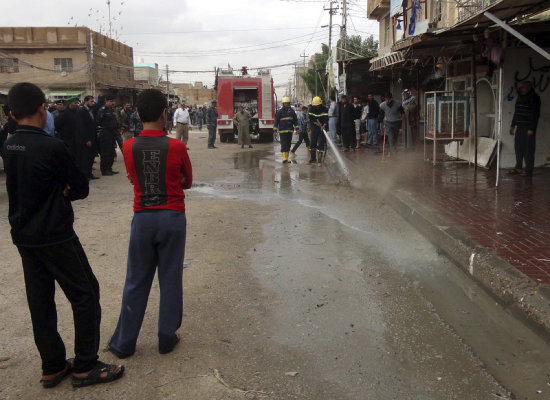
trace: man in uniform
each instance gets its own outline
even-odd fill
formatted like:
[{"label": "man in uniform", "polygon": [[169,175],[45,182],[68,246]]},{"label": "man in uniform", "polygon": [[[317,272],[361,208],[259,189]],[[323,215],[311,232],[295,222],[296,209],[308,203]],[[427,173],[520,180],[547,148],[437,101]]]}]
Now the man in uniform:
[{"label": "man in uniform", "polygon": [[251,117],[249,113],[246,111],[242,105],[238,106],[239,111],[235,114],[234,121],[238,128],[238,143],[243,149],[246,144],[250,148],[252,148],[250,136],[249,127]]},{"label": "man in uniform", "polygon": [[306,164],[313,164],[317,162],[317,166],[322,166],[323,159],[326,143],[326,138],[323,131],[327,127],[328,121],[328,111],[327,107],[323,106],[321,98],[317,96],[312,99],[312,106],[309,111],[309,117],[311,129],[311,146],[310,150],[311,156],[309,162]]},{"label": "man in uniform", "polygon": [[105,105],[99,109],[97,116],[97,127],[100,131],[99,142],[101,160],[100,161],[100,168],[103,175],[110,176],[118,173],[118,171],[113,171],[112,169],[115,153],[115,136],[119,128],[117,119],[115,115],[115,95],[105,95]]},{"label": "man in uniform", "polygon": [[81,171],[85,174],[88,179],[99,179],[92,174],[92,168],[96,151],[95,147],[96,143],[96,125],[92,110],[95,104],[94,96],[87,95],[84,99],[83,107],[80,108],[77,113],[77,163]]},{"label": "man in uniform", "polygon": [[218,116],[216,107],[217,105],[217,100],[212,100],[210,106],[206,112],[206,123],[208,130],[208,149],[216,149],[215,142],[216,138],[217,118]]},{"label": "man in uniform", "polygon": [[289,153],[291,148],[291,144],[293,132],[298,130],[298,125],[297,116],[294,110],[291,108],[290,103],[291,102],[289,97],[283,97],[282,102],[283,106],[276,114],[274,125],[274,129],[278,130],[281,145],[282,161],[284,163],[289,163]]},{"label": "man in uniform", "polygon": [[79,106],[79,100],[77,97],[73,97],[66,100],[65,104],[69,107],[61,111],[55,121],[55,130],[57,133],[59,138],[64,142],[72,156],[76,158],[77,156],[77,113]]}]

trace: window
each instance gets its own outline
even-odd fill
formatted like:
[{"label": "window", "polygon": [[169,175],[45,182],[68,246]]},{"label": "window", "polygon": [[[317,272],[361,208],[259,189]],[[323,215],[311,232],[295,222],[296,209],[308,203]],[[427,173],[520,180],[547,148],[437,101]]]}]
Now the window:
[{"label": "window", "polygon": [[130,69],[127,69],[126,72],[126,77],[127,81],[130,81],[131,79],[131,73]]},{"label": "window", "polygon": [[72,58],[54,58],[54,69],[59,72],[72,72],[73,70]]},{"label": "window", "polygon": [[117,67],[116,70],[116,79],[119,80],[120,78],[120,74],[121,70],[120,67]]},{"label": "window", "polygon": [[0,73],[15,73],[19,72],[18,58],[0,58]]}]

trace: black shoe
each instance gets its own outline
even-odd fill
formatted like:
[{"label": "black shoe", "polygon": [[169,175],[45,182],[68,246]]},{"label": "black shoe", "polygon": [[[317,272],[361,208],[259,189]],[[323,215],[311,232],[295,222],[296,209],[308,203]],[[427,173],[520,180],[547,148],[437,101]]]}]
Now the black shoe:
[{"label": "black shoe", "polygon": [[208,146],[208,149],[217,149],[217,147],[215,146]]},{"label": "black shoe", "polygon": [[247,146],[250,148],[253,148],[253,146],[251,145]]},{"label": "black shoe", "polygon": [[124,359],[129,357],[133,355],[133,353],[131,354],[127,354],[120,352],[116,350],[111,347],[110,342],[107,346],[106,350],[107,350],[113,354],[118,358],[120,359]]},{"label": "black shoe", "polygon": [[244,149],[244,145],[241,145],[241,148]]},{"label": "black shoe", "polygon": [[98,179],[100,178],[94,175],[91,175],[87,178],[90,180],[93,180]]},{"label": "black shoe", "polygon": [[101,175],[106,176],[111,176],[115,174],[111,171],[106,171],[101,173],[103,174]]},{"label": "black shoe", "polygon": [[110,170],[111,174],[114,174],[112,175],[117,174],[120,172],[116,171]]}]

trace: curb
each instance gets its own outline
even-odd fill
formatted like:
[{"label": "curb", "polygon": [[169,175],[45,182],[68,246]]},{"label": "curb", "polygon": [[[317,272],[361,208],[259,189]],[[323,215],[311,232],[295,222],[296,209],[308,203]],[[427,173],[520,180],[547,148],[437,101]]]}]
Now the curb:
[{"label": "curb", "polygon": [[429,240],[434,246],[442,251],[458,266],[503,306],[507,310],[528,325],[550,343],[550,287],[541,286],[523,274],[510,264],[492,253],[484,247],[478,244],[468,235],[452,226],[448,221],[428,208],[418,202],[413,195],[405,190],[395,190],[385,195],[385,202]]}]

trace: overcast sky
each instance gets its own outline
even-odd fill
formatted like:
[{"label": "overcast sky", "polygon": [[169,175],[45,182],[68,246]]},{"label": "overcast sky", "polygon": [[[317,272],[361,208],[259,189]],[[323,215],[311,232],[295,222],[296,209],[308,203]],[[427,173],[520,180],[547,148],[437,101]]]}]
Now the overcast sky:
[{"label": "overcast sky", "polygon": [[[145,62],[158,63],[163,70],[167,64],[170,71],[170,80],[176,82],[189,82],[200,81],[212,86],[214,79],[213,67],[226,67],[229,63],[235,70],[245,65],[250,68],[292,63],[304,63],[301,54],[311,55],[321,50],[321,43],[328,43],[328,28],[320,28],[329,22],[329,13],[322,8],[328,8],[329,0],[205,0],[201,1],[185,0],[111,0],[112,36],[132,47],[134,51],[134,62]],[[85,26],[109,35],[107,0],[58,0],[51,2],[40,0],[3,0],[10,6],[4,6],[0,19],[0,26]],[[359,34],[365,37],[373,33],[378,40],[377,22],[366,20],[367,0],[347,0],[350,17],[347,24],[348,34]],[[293,66],[272,69],[275,85],[285,85],[293,74]],[[333,18],[333,24],[341,24],[343,18],[338,11]],[[332,35],[339,36],[340,25],[334,25]],[[187,73],[174,71],[198,71],[207,73]],[[342,0],[335,1],[341,7]]]}]

